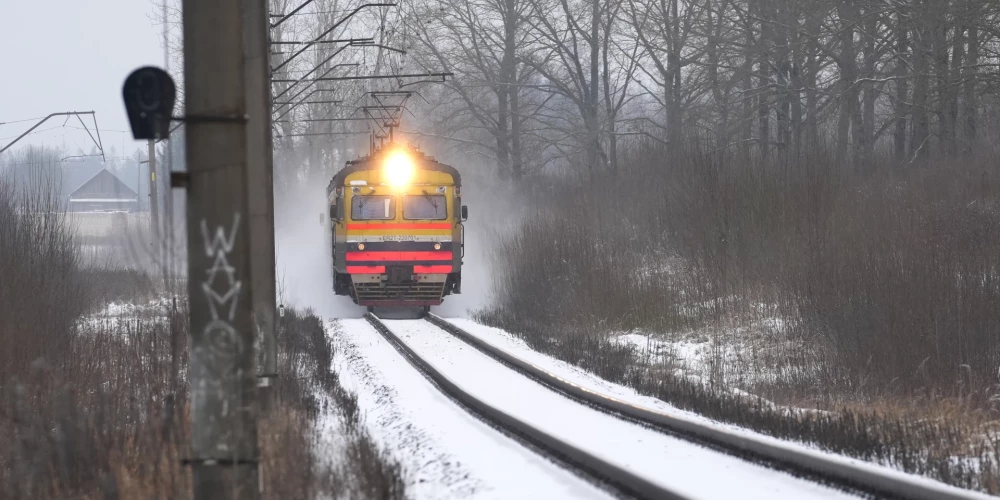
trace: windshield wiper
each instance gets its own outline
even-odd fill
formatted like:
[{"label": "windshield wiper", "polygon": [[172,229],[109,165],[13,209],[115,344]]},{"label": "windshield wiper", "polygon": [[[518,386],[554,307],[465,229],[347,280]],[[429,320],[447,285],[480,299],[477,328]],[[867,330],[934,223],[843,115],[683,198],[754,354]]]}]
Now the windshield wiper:
[{"label": "windshield wiper", "polygon": [[372,197],[375,193],[375,189],[373,189],[366,195],[365,195],[359,204],[358,209],[362,209]]},{"label": "windshield wiper", "polygon": [[422,190],[422,192],[424,196],[431,204],[435,209],[436,212],[438,208],[439,208],[437,203],[433,198],[426,190]]}]

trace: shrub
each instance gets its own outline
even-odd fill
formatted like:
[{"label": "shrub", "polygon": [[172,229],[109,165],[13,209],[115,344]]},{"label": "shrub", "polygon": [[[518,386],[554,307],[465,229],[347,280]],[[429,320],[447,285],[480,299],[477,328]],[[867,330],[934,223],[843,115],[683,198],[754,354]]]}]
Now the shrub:
[{"label": "shrub", "polygon": [[773,304],[799,338],[827,347],[829,378],[868,395],[919,391],[968,396],[973,393],[981,404],[991,392],[1000,362],[1000,350],[995,332],[1000,324],[1000,309],[990,306],[1000,300],[1000,276],[992,252],[1000,243],[1000,176],[989,157],[921,165],[902,170],[886,165],[861,173],[820,155],[797,164],[737,158],[726,154],[693,152],[673,158],[654,150],[633,152],[618,177],[603,178],[587,184],[568,184],[527,202],[538,207],[526,217],[520,231],[502,233],[494,244],[496,302],[491,314],[521,315],[520,323],[543,325],[566,321],[582,325],[600,324],[605,331],[639,328],[658,331],[678,331],[709,322],[744,322],[759,315],[759,304]]},{"label": "shrub", "polygon": [[[831,451],[890,464],[961,486],[1000,492],[998,438],[989,425],[997,410],[1000,310],[1000,284],[995,249],[1000,247],[1000,173],[994,168],[997,158],[981,157],[904,166],[882,163],[862,172],[820,153],[798,161],[739,157],[725,152],[703,152],[695,144],[689,152],[671,154],[652,148],[629,151],[618,175],[584,183],[567,180],[524,201],[531,207],[519,230],[495,233],[495,302],[476,314],[480,320],[521,335],[535,348],[678,406],[779,437],[810,442]],[[677,375],[674,365],[655,363],[608,339],[610,334],[634,330],[681,336],[696,330],[720,343],[737,342],[750,323],[777,317],[786,325],[779,338],[754,339],[749,349],[767,351],[767,361],[757,352],[742,353],[739,361],[715,359],[722,373],[702,383]],[[732,386],[828,410],[832,413],[787,413],[760,399],[733,396]]]}]

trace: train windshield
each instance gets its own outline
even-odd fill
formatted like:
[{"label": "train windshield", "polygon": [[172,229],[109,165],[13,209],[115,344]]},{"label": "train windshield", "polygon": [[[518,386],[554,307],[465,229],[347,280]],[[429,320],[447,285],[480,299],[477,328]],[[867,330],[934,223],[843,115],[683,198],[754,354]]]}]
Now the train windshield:
[{"label": "train windshield", "polygon": [[447,216],[447,207],[445,195],[433,195],[425,194],[423,195],[408,195],[403,197],[403,218],[410,220],[445,220]]},{"label": "train windshield", "polygon": [[387,220],[395,218],[395,200],[393,196],[377,195],[356,195],[352,197],[352,205],[351,218],[354,220]]}]

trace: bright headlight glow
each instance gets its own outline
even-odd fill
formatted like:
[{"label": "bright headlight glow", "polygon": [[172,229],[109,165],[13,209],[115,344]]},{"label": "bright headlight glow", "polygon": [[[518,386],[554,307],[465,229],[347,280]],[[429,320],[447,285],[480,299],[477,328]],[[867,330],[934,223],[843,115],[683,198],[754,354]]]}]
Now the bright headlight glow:
[{"label": "bright headlight glow", "polygon": [[411,157],[402,151],[392,151],[385,160],[384,169],[384,175],[392,187],[402,187],[408,185],[414,176],[415,166]]}]

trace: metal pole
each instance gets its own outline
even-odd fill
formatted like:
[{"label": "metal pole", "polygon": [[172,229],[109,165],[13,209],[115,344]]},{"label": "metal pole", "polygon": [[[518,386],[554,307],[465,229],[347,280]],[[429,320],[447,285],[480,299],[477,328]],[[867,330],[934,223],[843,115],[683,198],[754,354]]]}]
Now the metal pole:
[{"label": "metal pole", "polygon": [[271,129],[271,107],[268,14],[268,0],[243,0],[244,11],[245,75],[248,119],[247,128],[247,177],[250,235],[252,252],[250,258],[254,319],[260,344],[259,371],[259,398],[262,408],[270,404],[273,379],[277,378],[275,325],[276,293],[274,216],[273,211],[273,159]]},{"label": "metal pole", "polygon": [[147,145],[147,151],[149,179],[150,217],[150,223],[152,231],[158,242],[160,235],[158,194],[157,183],[157,167],[155,145],[155,140],[148,140]]},{"label": "metal pole", "polygon": [[242,0],[183,0],[184,73],[186,116],[188,275],[191,327],[189,374],[191,393],[191,459],[194,499],[259,499],[257,428],[257,388],[252,310],[249,215],[247,199],[247,141]]},{"label": "metal pole", "polygon": [[[43,118],[30,128],[5,146],[0,149],[0,153],[1,153],[13,146],[13,145],[39,127],[48,120],[56,116],[67,116],[87,114],[94,115],[95,111],[87,111],[83,112],[73,111],[65,112],[53,113]],[[95,141],[95,145],[97,145],[103,156],[103,148],[98,141]],[[96,127],[96,118],[95,120],[95,129]],[[99,136],[99,130],[98,133],[98,138]]]}]

